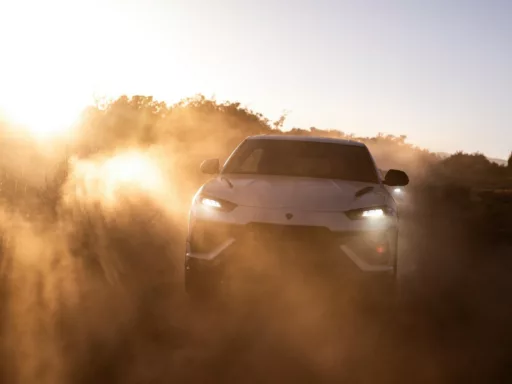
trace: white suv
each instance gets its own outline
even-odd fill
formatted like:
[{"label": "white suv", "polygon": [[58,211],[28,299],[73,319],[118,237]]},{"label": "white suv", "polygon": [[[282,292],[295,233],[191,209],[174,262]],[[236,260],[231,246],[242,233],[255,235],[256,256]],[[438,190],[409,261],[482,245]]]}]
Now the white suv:
[{"label": "white suv", "polygon": [[346,276],[375,281],[386,281],[387,286],[395,286],[397,263],[398,222],[397,206],[388,189],[389,186],[406,186],[410,180],[403,171],[389,170],[383,181],[367,147],[359,142],[328,138],[275,135],[248,136],[232,153],[222,168],[218,159],[205,160],[201,165],[202,172],[216,176],[202,186],[195,195],[190,212],[185,261],[185,287],[188,294],[200,298],[211,295],[226,281],[226,269],[237,272],[235,265],[256,247],[264,249],[279,246],[281,250],[298,245],[300,250],[307,250],[305,257],[318,261],[335,260],[340,266],[340,279]]}]

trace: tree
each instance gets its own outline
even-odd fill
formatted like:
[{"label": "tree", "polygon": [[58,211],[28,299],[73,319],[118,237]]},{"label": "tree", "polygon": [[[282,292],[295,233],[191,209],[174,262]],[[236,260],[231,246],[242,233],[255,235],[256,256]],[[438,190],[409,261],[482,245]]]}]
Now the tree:
[{"label": "tree", "polygon": [[508,165],[509,170],[512,170],[512,152],[511,152],[509,157],[508,160],[507,167]]}]

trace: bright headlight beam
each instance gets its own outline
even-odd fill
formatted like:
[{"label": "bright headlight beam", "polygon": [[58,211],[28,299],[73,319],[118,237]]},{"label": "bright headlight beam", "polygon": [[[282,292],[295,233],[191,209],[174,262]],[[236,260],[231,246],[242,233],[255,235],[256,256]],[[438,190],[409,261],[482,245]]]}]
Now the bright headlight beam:
[{"label": "bright headlight beam", "polygon": [[394,191],[394,193],[401,193],[402,192],[401,188],[395,188]]},{"label": "bright headlight beam", "polygon": [[381,209],[372,209],[370,210],[364,211],[362,215],[364,217],[373,218],[380,217],[384,216],[384,211]]},{"label": "bright headlight beam", "polygon": [[221,204],[217,201],[212,199],[207,198],[203,198],[201,201],[203,205],[208,206],[206,207],[217,208],[221,208]]}]

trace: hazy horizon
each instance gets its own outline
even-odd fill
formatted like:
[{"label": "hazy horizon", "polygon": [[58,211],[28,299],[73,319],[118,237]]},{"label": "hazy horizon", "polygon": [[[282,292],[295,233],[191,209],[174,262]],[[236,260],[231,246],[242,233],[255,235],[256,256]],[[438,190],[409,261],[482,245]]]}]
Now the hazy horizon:
[{"label": "hazy horizon", "polygon": [[0,66],[0,110],[16,121],[28,124],[68,124],[95,95],[116,96],[143,94],[171,103],[198,93],[224,100],[237,101],[275,120],[285,111],[289,112],[285,127],[337,129],[360,136],[373,136],[380,132],[408,136],[409,142],[436,152],[481,152],[490,157],[506,159],[512,149],[512,74],[512,25],[509,21],[512,3],[504,1],[432,1],[427,3],[412,1],[326,1],[274,2],[175,0],[122,1],[117,0],[65,2],[61,0],[51,0],[41,4],[35,1],[4,2],[0,7],[0,39],[4,60]]}]

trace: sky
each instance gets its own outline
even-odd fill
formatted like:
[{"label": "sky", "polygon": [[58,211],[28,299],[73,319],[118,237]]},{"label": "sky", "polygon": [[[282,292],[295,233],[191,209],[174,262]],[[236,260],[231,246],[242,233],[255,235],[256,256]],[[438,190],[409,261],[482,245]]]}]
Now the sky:
[{"label": "sky", "polygon": [[116,97],[122,94],[146,94],[171,103],[198,93],[224,100],[238,101],[273,120],[285,111],[288,115],[285,127],[337,129],[358,135],[374,135],[380,132],[408,136],[408,142],[436,151],[482,152],[491,157],[507,158],[512,146],[512,1],[484,0],[356,0],[76,0],[0,0],[0,111],[13,120],[27,124],[68,124],[95,97]]}]

